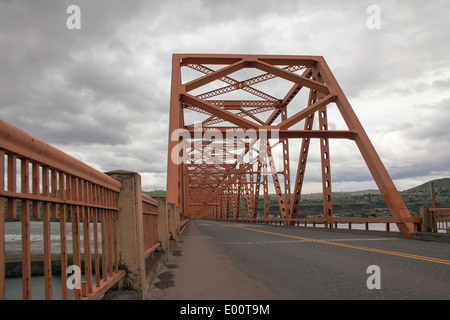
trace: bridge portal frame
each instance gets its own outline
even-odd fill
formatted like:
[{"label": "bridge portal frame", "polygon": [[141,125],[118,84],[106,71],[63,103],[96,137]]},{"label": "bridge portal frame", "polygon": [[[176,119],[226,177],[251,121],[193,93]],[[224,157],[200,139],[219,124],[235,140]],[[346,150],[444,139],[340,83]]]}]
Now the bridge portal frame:
[{"label": "bridge portal frame", "polygon": [[[262,186],[264,201],[264,218],[268,220],[268,181],[270,176],[276,192],[282,220],[286,225],[297,219],[301,192],[305,173],[310,141],[314,138],[320,139],[323,209],[322,220],[327,228],[343,218],[333,218],[329,140],[333,139],[349,139],[355,142],[390,212],[400,231],[409,234],[417,231],[417,222],[412,217],[369,138],[323,56],[208,54],[172,54],[172,67],[167,176],[167,202],[175,204],[181,212],[193,218],[217,218],[236,219],[243,218],[246,212],[251,221],[256,219],[259,195]],[[254,86],[276,78],[290,82],[290,88],[280,99]],[[327,108],[328,104],[335,104],[347,126],[347,130],[329,130]],[[292,181],[289,153],[289,139],[302,138],[295,180]],[[288,115],[290,103],[301,90],[309,90],[308,102],[301,110]],[[214,100],[210,98],[241,90],[256,97],[254,100],[244,99]],[[282,147],[282,168],[275,168],[271,150],[274,146],[269,141],[275,138]],[[256,139],[246,137],[222,138],[217,133],[224,133],[228,130],[256,133]],[[192,124],[185,123],[185,110],[200,114],[205,118],[200,123]],[[182,67],[200,72],[198,77],[182,83]],[[246,69],[260,70],[261,74],[241,80],[234,79],[236,75]],[[258,156],[248,163],[239,162],[254,149]],[[314,114],[317,114],[319,130],[313,130]],[[294,129],[302,120],[304,124],[303,130]],[[242,153],[231,153],[227,146]],[[217,86],[218,82],[227,83],[223,87]],[[267,112],[269,117],[256,117]],[[209,91],[197,93],[202,87]],[[209,139],[203,139],[207,132]]]}]

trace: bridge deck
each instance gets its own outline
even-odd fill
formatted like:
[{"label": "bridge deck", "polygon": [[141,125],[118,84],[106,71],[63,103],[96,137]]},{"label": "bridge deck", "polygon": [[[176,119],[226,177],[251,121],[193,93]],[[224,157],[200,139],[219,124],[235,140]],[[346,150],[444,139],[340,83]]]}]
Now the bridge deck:
[{"label": "bridge deck", "polygon": [[[266,299],[450,299],[450,243],[444,243],[413,240],[391,237],[311,230],[302,228],[193,220],[189,225],[167,264],[161,270],[150,290],[148,298],[155,300],[200,300],[217,299],[230,300],[249,299],[253,300]],[[367,281],[373,274],[367,270],[372,265],[379,266],[381,289],[368,289]]]}]

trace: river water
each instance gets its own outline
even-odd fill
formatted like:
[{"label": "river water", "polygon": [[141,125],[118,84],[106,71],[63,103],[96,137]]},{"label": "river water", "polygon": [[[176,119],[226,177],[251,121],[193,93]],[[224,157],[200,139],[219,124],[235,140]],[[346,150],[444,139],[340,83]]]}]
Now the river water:
[{"label": "river water", "polygon": [[[22,250],[21,221],[5,222],[5,252],[7,256],[10,254],[21,254]],[[43,254],[44,249],[43,240],[43,221],[30,221],[30,248],[31,254]],[[5,300],[22,300],[22,277],[13,278],[9,277],[5,279]],[[31,281],[31,295],[32,300],[44,300],[44,276],[32,276]],[[60,254],[60,222],[50,222],[51,254]],[[56,300],[60,300],[62,296],[61,284],[61,275],[54,274],[52,277],[52,298]],[[72,254],[72,224],[68,221],[66,224],[66,245],[68,254]],[[94,253],[93,228],[92,221],[90,226],[91,252]],[[81,252],[84,253],[83,238],[83,224],[80,222],[80,229]],[[101,243],[101,230],[99,222],[98,224],[98,238],[99,244]],[[73,290],[69,290],[69,299],[73,299]],[[101,253],[101,244],[99,246],[99,253]]]},{"label": "river water", "polygon": [[[5,222],[5,254],[20,254],[22,250],[21,221]],[[30,246],[31,254],[43,254],[43,221],[30,221]],[[50,222],[50,229],[51,251],[52,254],[60,254],[60,222]],[[67,252],[72,254],[72,226],[71,222],[66,222],[66,232]],[[91,221],[90,228],[91,248],[94,253],[93,242],[93,224]],[[80,222],[80,241],[83,241],[83,224]],[[98,224],[98,240],[100,244],[101,238],[101,231],[100,224]],[[85,249],[81,245],[81,253]],[[101,253],[101,245],[99,249]]]},{"label": "river water", "polygon": [[[22,277],[16,278],[5,278],[5,300],[22,300]],[[31,300],[45,300],[44,291],[44,276],[33,276],[31,279]],[[52,300],[62,300],[62,287],[61,276],[57,275],[52,275]],[[74,294],[73,290],[68,290],[69,299],[73,299]]]}]

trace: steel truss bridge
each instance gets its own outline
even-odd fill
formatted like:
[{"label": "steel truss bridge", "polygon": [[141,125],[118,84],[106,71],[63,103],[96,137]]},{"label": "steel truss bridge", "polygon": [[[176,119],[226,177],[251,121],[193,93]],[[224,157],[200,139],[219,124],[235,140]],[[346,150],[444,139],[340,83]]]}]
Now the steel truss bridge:
[{"label": "steel truss bridge", "polygon": [[[259,222],[269,223],[276,220],[285,225],[303,223],[323,223],[325,227],[332,228],[338,223],[371,222],[396,223],[400,232],[406,235],[416,232],[421,218],[412,217],[358,118],[323,57],[316,56],[262,55],[174,54],[172,62],[168,167],[167,174],[167,202],[175,204],[182,213],[194,219],[210,219]],[[354,141],[391,213],[390,218],[348,218],[334,217],[333,210],[330,143],[338,138]],[[313,218],[301,217],[300,200],[311,147],[311,139],[320,139],[320,174],[322,178],[323,214]],[[269,186],[276,195],[279,209],[279,218],[275,220],[269,212]],[[346,125],[346,130],[332,130],[329,125],[337,114],[328,112],[332,106],[338,109],[337,115]],[[258,214],[258,203],[261,196],[265,199],[263,209]],[[298,156],[291,162],[293,150],[298,150]]]}]

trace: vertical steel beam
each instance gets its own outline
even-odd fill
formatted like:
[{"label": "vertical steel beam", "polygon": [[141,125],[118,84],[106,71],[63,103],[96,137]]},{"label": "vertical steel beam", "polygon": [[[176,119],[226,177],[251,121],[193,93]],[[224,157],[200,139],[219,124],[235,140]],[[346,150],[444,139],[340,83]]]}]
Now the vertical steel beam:
[{"label": "vertical steel beam", "polygon": [[172,141],[172,135],[176,130],[180,128],[180,108],[181,110],[180,93],[181,75],[180,66],[181,62],[179,56],[173,54],[172,61],[171,95],[170,98],[169,125],[168,147],[167,180],[166,195],[167,203],[172,203],[176,205],[178,204],[180,195],[178,194],[179,172],[177,164],[172,161],[171,156],[171,151],[175,149],[180,141]]},{"label": "vertical steel beam", "polygon": [[[294,198],[292,204],[291,215],[292,219],[297,217],[302,188],[303,184],[306,167],[307,160],[310,144],[310,138],[302,138],[302,143],[299,155],[296,177],[294,185]],[[314,112],[305,119],[304,130],[312,130],[313,126],[314,118]],[[308,105],[315,103],[317,98],[317,94],[314,90],[310,90],[308,102]]]},{"label": "vertical steel beam", "polygon": [[[323,210],[323,215],[326,220],[325,227],[333,227],[332,219],[333,215],[332,197],[331,178],[330,150],[329,145],[329,138],[320,138],[321,165],[322,181]],[[323,106],[317,111],[318,117],[319,130],[324,131],[328,131],[328,126],[327,107]],[[323,84],[323,80],[316,68],[313,73],[315,80]],[[324,94],[318,93],[318,99],[324,98]]]},{"label": "vertical steel beam", "polygon": [[268,189],[268,177],[266,173],[265,173],[263,177],[263,181],[264,199],[264,215],[265,223],[267,224],[268,222],[270,210],[269,198]]},{"label": "vertical steel beam", "polygon": [[[292,208],[291,202],[292,202],[290,189],[291,189],[290,169],[289,154],[289,144],[288,139],[285,138],[281,140],[283,156],[283,161],[282,168],[283,166],[284,189],[285,213],[288,224],[291,216],[291,206]],[[287,109],[285,105],[280,108],[281,112],[281,120],[284,121],[287,119]]]},{"label": "vertical steel beam", "polygon": [[269,141],[267,141],[267,155],[270,169],[273,173],[272,175],[274,187],[275,187],[275,191],[279,205],[281,218],[285,221],[287,221],[287,213],[286,206],[282,192],[281,186],[279,181],[277,172],[275,164],[273,158],[272,153],[272,149],[270,145]]},{"label": "vertical steel beam", "polygon": [[[324,212],[323,213],[326,220],[327,221],[325,225],[327,227],[332,227],[332,223],[331,220],[333,216],[332,197],[330,165],[330,159],[329,140],[326,138],[321,138],[320,141],[321,161],[322,177],[323,203]],[[327,113],[326,107],[322,107],[318,112],[320,130],[324,131],[328,130]]]},{"label": "vertical steel beam", "polygon": [[261,178],[262,171],[261,173],[262,165],[262,163],[260,157],[258,157],[258,161],[257,165],[258,167],[256,177],[255,193],[253,203],[253,207],[252,218],[255,219],[257,218],[258,212],[258,208],[260,192]]}]

